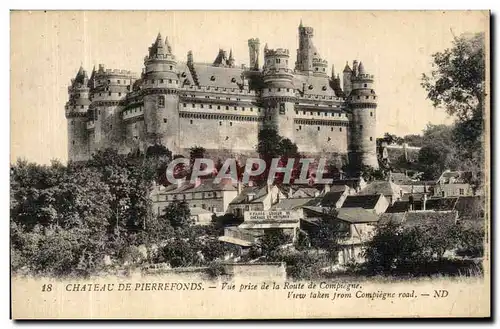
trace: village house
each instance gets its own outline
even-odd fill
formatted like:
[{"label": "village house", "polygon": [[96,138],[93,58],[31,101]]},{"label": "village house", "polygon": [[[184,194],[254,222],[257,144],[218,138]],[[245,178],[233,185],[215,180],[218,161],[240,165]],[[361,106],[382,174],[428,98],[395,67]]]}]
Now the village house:
[{"label": "village house", "polygon": [[434,190],[434,196],[439,197],[464,196],[470,196],[474,195],[474,192],[470,183],[469,183],[472,177],[472,172],[466,172],[454,171],[446,170],[439,178],[436,183]]},{"label": "village house", "polygon": [[169,204],[175,201],[185,201],[191,209],[201,209],[219,215],[224,214],[227,210],[230,202],[236,198],[238,194],[238,184],[234,183],[230,180],[224,180],[219,183],[214,183],[214,179],[197,180],[193,185],[189,181],[182,184],[173,184],[166,187],[162,186],[155,186],[150,195],[153,202],[153,211],[157,214],[162,213]]},{"label": "village house", "polygon": [[230,201],[226,212],[232,214],[237,217],[243,217],[245,211],[265,211],[270,210],[272,206],[280,202],[280,200],[286,199],[286,195],[275,185],[271,185],[258,186],[249,186],[243,187],[238,184],[238,195]]},{"label": "village house", "polygon": [[392,204],[402,198],[404,194],[409,191],[405,190],[400,186],[390,181],[374,181],[370,183],[357,194],[360,195],[370,195],[381,194],[385,196],[390,204]]}]

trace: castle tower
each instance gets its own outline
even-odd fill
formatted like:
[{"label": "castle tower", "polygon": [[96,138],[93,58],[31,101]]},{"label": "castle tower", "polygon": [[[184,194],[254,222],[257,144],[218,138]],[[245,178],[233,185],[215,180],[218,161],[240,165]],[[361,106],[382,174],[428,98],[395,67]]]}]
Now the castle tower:
[{"label": "castle tower", "polygon": [[234,60],[232,49],[230,49],[229,57],[227,63],[230,68],[234,67],[235,62],[235,58]]},{"label": "castle tower", "polygon": [[274,125],[280,135],[294,142],[294,120],[295,116],[294,105],[296,99],[293,82],[293,71],[288,68],[289,52],[287,49],[269,49],[266,47],[264,53],[263,79],[265,86],[262,91],[261,95],[266,111],[265,123],[270,123]]},{"label": "castle tower", "polygon": [[304,27],[301,22],[298,29],[299,31],[299,47],[297,50],[297,60],[295,64],[295,70],[301,72],[310,73],[314,72],[315,68],[313,66],[313,58],[319,57],[318,53],[312,41],[314,31],[312,27]]},{"label": "castle tower", "polygon": [[91,85],[91,96],[92,104],[89,110],[89,121],[88,125],[89,135],[89,148],[91,154],[99,149],[112,148],[120,150],[124,139],[125,131],[122,118],[122,112],[126,97],[137,77],[131,71],[115,69],[106,69],[103,64],[99,64],[98,70],[92,74]]},{"label": "castle tower", "polygon": [[178,89],[181,83],[179,79],[176,59],[172,52],[172,48],[166,38],[163,43],[160,32],[155,41],[149,49],[149,53],[144,60],[145,69],[143,79],[144,107],[144,118],[146,141],[147,145],[158,144],[162,144],[175,154],[179,151],[179,107]]},{"label": "castle tower", "polygon": [[258,38],[253,38],[248,40],[249,53],[250,63],[250,70],[259,70],[259,60],[260,46],[260,42]]},{"label": "castle tower", "polygon": [[89,80],[86,72],[81,66],[74,79],[71,80],[71,84],[68,88],[69,100],[65,106],[65,113],[67,120],[68,142],[68,160],[73,161],[84,161],[90,159],[87,128],[87,113],[90,104],[89,95]]},{"label": "castle tower", "polygon": [[350,93],[352,89],[352,85],[351,81],[352,77],[352,71],[347,61],[344,69],[343,72],[343,88],[344,94],[346,97],[349,96]]},{"label": "castle tower", "polygon": [[374,76],[367,73],[361,61],[357,67],[358,75],[352,78],[352,90],[347,100],[348,106],[352,114],[351,144],[350,151],[350,161],[359,165],[367,165],[378,169],[378,161],[376,151],[376,119],[377,97],[374,88]]}]

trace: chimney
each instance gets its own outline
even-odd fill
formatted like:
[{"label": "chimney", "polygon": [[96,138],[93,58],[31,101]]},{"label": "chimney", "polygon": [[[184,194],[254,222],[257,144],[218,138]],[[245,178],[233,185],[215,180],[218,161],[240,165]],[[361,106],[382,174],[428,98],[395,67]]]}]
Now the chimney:
[{"label": "chimney", "polygon": [[237,183],[237,194],[240,195],[242,191],[242,184],[239,180]]},{"label": "chimney", "polygon": [[176,182],[177,188],[183,187],[182,186],[184,182],[185,181],[181,179],[177,179]]},{"label": "chimney", "polygon": [[408,154],[407,149],[408,145],[407,143],[403,143],[403,148],[405,161],[408,161]]},{"label": "chimney", "polygon": [[424,194],[423,197],[422,210],[424,211],[426,210],[427,194]]},{"label": "chimney", "polygon": [[195,188],[201,185],[201,178],[197,177],[195,181],[195,185],[194,186]]},{"label": "chimney", "polygon": [[324,187],[324,194],[328,193],[329,191],[330,193],[330,186],[329,184],[325,184]]}]

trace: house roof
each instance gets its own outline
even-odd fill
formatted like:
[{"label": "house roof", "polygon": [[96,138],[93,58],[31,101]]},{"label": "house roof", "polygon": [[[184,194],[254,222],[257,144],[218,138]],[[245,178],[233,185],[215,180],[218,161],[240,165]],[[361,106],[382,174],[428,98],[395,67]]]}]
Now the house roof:
[{"label": "house roof", "polygon": [[280,200],[280,202],[272,206],[271,210],[281,209],[284,210],[292,210],[306,206],[315,206],[320,203],[320,199],[314,198],[287,198],[289,199],[284,199]]},{"label": "house roof", "polygon": [[386,213],[400,213],[408,211],[410,209],[410,205],[408,201],[396,201],[396,202],[388,207],[386,211]]},{"label": "house roof", "polygon": [[379,225],[383,225],[394,224],[398,225],[402,224],[405,218],[406,213],[402,212],[403,213],[384,213],[379,216]]},{"label": "house roof", "polygon": [[402,224],[407,227],[419,226],[438,223],[454,223],[458,215],[457,211],[437,211],[428,210],[422,211],[399,213],[385,213],[380,215],[379,220],[379,225],[385,225],[390,223],[397,224]]},{"label": "house roof", "polygon": [[[241,204],[254,203],[258,203],[262,202],[265,197],[268,193],[267,190],[267,186],[263,185],[265,186],[248,186],[243,189],[239,195],[230,202],[230,204]],[[249,202],[247,198],[250,193],[254,195],[252,200],[250,201]]]},{"label": "house roof", "polygon": [[414,226],[419,226],[429,224],[443,223],[447,222],[448,224],[456,221],[458,215],[457,211],[419,211],[417,212],[410,212],[406,213],[405,218],[404,225],[409,227]]},{"label": "house roof", "polygon": [[472,177],[472,172],[462,171],[444,171],[438,180],[438,183],[443,184],[463,183],[467,183]]},{"label": "house roof", "polygon": [[342,208],[358,208],[358,207],[366,209],[374,209],[376,205],[379,201],[382,196],[383,198],[383,195],[379,194],[372,194],[370,195],[361,195],[347,196],[342,206]]},{"label": "house roof", "polygon": [[378,222],[379,217],[375,214],[367,209],[361,208],[342,208],[338,210],[337,218],[339,219],[353,224],[356,223],[371,223]]},{"label": "house roof", "polygon": [[186,183],[180,186],[173,184],[161,189],[155,193],[162,194],[170,194],[189,193],[202,192],[225,191],[237,191],[237,185],[230,182],[221,181],[220,183],[214,183],[213,177],[208,179],[203,179],[198,186],[187,181]]},{"label": "house roof", "polygon": [[220,67],[214,66],[210,64],[194,63],[193,66],[200,86],[206,86],[224,88],[239,88],[238,82],[239,83],[243,82],[241,77],[243,72],[242,68],[236,67],[231,68],[227,67]]},{"label": "house roof", "polygon": [[345,192],[345,191],[338,192],[336,191],[334,192],[327,192],[323,197],[321,200],[321,206],[335,206]]},{"label": "house roof", "polygon": [[395,195],[399,195],[401,190],[405,191],[398,185],[388,181],[374,181],[370,183],[367,186],[359,192],[359,195],[364,195],[383,194],[384,196]]}]

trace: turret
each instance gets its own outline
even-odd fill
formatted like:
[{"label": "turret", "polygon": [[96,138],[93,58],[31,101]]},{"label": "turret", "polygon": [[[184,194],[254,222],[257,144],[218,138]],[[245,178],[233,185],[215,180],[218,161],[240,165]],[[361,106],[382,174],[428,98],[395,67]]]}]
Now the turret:
[{"label": "turret", "polygon": [[80,67],[74,79],[72,79],[68,91],[69,99],[65,106],[65,115],[67,119],[68,143],[68,159],[71,161],[83,161],[89,159],[89,149],[87,129],[87,113],[89,109],[90,102],[89,95],[89,80],[86,71],[81,67]]},{"label": "turret", "polygon": [[232,49],[230,49],[229,57],[227,63],[229,68],[230,67],[234,67],[235,60],[234,59]]},{"label": "turret", "polygon": [[274,125],[280,135],[294,141],[294,124],[295,110],[294,112],[295,95],[293,81],[293,71],[288,68],[289,52],[287,49],[268,49],[266,44],[264,55],[263,79],[265,86],[262,91],[261,96],[264,102],[266,109],[266,118],[265,123]]},{"label": "turret", "polygon": [[172,48],[167,37],[163,43],[160,32],[154,42],[149,49],[148,54],[145,58],[144,62],[145,66],[143,87],[144,91],[144,121],[147,144],[161,144],[165,146],[173,152],[177,152],[179,148],[178,132],[179,122],[178,95],[178,89],[182,83],[178,74],[177,61],[172,51]]},{"label": "turret", "polygon": [[259,70],[259,60],[260,46],[260,42],[258,38],[253,38],[248,40],[249,54],[250,61],[249,66],[250,70]]},{"label": "turret", "polygon": [[357,75],[352,78],[352,90],[347,100],[349,108],[352,114],[351,145],[351,152],[350,156],[352,161],[359,165],[365,165],[378,168],[378,163],[376,151],[376,120],[377,96],[374,89],[374,76],[367,73],[361,61],[357,67]]},{"label": "turret", "polygon": [[350,93],[352,89],[352,85],[351,81],[352,77],[352,71],[347,61],[343,71],[343,91],[346,97],[347,96],[350,94]]},{"label": "turret", "polygon": [[[322,64],[318,66],[318,61],[316,61],[316,66],[313,66],[313,58],[319,59],[318,53],[312,41],[314,31],[312,27],[304,27],[301,20],[298,30],[299,30],[299,47],[297,50],[297,60],[295,64],[295,70],[306,73],[310,73],[314,72],[318,68],[316,72],[320,72],[320,68],[323,68]],[[326,74],[326,68],[325,71]]]}]

